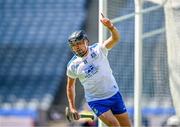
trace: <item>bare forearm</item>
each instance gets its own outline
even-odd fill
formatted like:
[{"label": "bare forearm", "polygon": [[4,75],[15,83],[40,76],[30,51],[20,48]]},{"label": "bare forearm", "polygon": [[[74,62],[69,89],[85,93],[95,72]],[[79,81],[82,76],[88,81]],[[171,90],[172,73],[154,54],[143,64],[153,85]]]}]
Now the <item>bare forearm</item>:
[{"label": "bare forearm", "polygon": [[75,109],[75,87],[73,86],[69,87],[71,86],[67,86],[67,95],[70,109],[71,108],[72,110],[72,108]]},{"label": "bare forearm", "polygon": [[110,39],[113,41],[118,42],[120,40],[120,36],[119,32],[115,26],[113,26],[107,29],[110,31],[111,35]]},{"label": "bare forearm", "polygon": [[111,35],[105,42],[104,40],[104,43],[106,47],[106,48],[111,49],[112,48],[119,42],[120,38],[119,32],[116,27],[112,26],[112,27],[107,29],[110,31]]},{"label": "bare forearm", "polygon": [[77,111],[75,105],[75,80],[69,77],[68,76],[67,90],[67,94],[69,105],[70,111],[72,115],[73,119],[78,120],[80,119],[80,116]]}]

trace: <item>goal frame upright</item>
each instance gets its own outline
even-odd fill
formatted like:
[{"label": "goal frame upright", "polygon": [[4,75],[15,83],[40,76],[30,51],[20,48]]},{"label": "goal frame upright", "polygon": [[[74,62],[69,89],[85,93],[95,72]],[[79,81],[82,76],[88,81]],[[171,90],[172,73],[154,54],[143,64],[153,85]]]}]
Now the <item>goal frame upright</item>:
[{"label": "goal frame upright", "polygon": [[[134,55],[135,53],[134,70],[134,107],[134,127],[141,127],[141,106],[140,99],[142,92],[142,55],[142,12],[142,0],[135,0],[135,46]],[[99,0],[99,25],[98,38],[98,42],[101,42],[107,38],[107,31],[100,22],[101,13],[103,13],[106,17],[107,15],[107,0]],[[99,120],[99,127],[103,127],[103,125],[102,121]],[[134,14],[131,14],[133,15],[127,18],[129,18],[134,17]],[[113,23],[115,23],[113,20],[112,18]]]}]

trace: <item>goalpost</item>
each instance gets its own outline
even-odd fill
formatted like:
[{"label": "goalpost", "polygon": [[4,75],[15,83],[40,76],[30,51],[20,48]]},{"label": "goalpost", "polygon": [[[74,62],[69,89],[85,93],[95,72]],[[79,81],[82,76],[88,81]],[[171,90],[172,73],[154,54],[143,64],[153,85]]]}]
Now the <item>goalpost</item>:
[{"label": "goalpost", "polygon": [[[172,0],[133,0],[121,1],[113,0],[109,1],[105,0],[99,0],[99,18],[101,12],[113,22],[119,30],[121,34],[121,41],[109,54],[110,64],[114,73],[114,74],[124,98],[132,119],[134,119],[134,127],[142,127],[142,119],[144,115],[155,114],[158,112],[162,115],[163,114],[170,115],[174,114],[174,110],[172,106],[171,93],[170,94],[169,81],[169,66],[168,66],[171,61],[168,60],[169,54],[169,47],[166,41],[167,35],[167,31],[165,35],[165,31],[170,29],[170,25],[167,30],[167,22],[165,25],[165,15],[168,20],[167,12],[165,13],[163,8],[167,3],[169,1],[174,1]],[[101,23],[99,23],[99,41],[102,41],[107,38],[108,33]],[[176,100],[175,106],[178,105]],[[180,67],[179,63],[176,67]],[[171,87],[171,91],[175,90]],[[102,123],[100,126],[104,126]],[[180,47],[176,47],[177,49]]]},{"label": "goalpost", "polygon": [[[135,24],[136,22],[135,29],[135,37],[136,35],[135,41],[136,45],[135,46],[135,81],[135,94],[134,92],[135,98],[135,102],[134,100],[135,108],[134,118],[135,120],[135,127],[140,127],[141,119],[141,105],[140,101],[142,85],[142,49],[142,13],[141,15],[142,9],[142,0],[135,0],[135,8],[136,6],[135,12]],[[99,0],[99,18],[101,14],[102,12],[107,18],[107,0]],[[99,24],[99,42],[101,42],[105,39],[107,38],[107,32],[106,30],[100,22]],[[115,18],[117,19],[112,19],[113,24],[114,23],[122,20],[123,19],[119,19]],[[99,126],[105,126],[102,122],[102,121],[99,120]],[[129,15],[131,16],[127,16],[127,18],[131,18],[134,14]]]},{"label": "goalpost", "polygon": [[[100,20],[101,14],[102,12],[104,16],[107,17],[107,0],[99,0],[99,22]],[[105,40],[107,36],[107,31],[106,30],[100,22],[99,25],[98,31],[99,29],[98,34],[98,42],[103,42],[104,38]],[[98,121],[98,127],[105,127],[106,126],[99,118]]]},{"label": "goalpost", "polygon": [[142,0],[135,0],[135,39],[134,61],[134,127],[141,127],[141,105],[142,87],[142,42],[143,44],[142,35],[142,4]]}]

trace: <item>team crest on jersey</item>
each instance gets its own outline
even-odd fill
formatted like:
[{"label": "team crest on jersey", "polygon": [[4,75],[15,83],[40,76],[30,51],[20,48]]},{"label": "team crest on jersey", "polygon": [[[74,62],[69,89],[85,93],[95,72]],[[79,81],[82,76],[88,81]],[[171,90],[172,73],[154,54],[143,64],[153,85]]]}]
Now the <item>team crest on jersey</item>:
[{"label": "team crest on jersey", "polygon": [[97,73],[98,69],[94,64],[91,64],[84,69],[85,74],[85,78],[88,78],[92,76],[96,73]]},{"label": "team crest on jersey", "polygon": [[88,63],[86,58],[83,62],[85,63],[83,64],[87,64]]},{"label": "team crest on jersey", "polygon": [[92,52],[91,55],[92,58],[94,58],[98,55],[94,52]]}]

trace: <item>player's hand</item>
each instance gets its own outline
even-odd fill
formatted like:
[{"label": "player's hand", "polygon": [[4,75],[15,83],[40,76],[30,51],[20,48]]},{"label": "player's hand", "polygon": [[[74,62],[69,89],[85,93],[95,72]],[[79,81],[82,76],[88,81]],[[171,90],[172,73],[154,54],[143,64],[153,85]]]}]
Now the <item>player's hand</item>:
[{"label": "player's hand", "polygon": [[108,18],[104,17],[104,16],[101,12],[101,16],[100,20],[103,24],[105,26],[110,29],[114,28],[113,27],[113,24],[112,23]]},{"label": "player's hand", "polygon": [[71,113],[71,117],[75,120],[79,120],[80,118],[80,116],[76,109],[70,109]]}]

